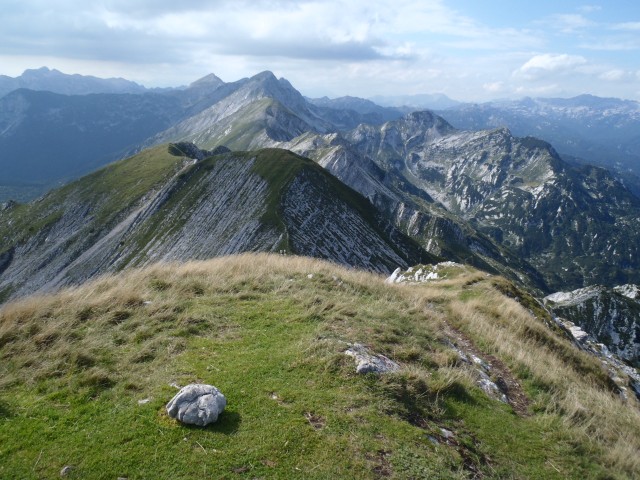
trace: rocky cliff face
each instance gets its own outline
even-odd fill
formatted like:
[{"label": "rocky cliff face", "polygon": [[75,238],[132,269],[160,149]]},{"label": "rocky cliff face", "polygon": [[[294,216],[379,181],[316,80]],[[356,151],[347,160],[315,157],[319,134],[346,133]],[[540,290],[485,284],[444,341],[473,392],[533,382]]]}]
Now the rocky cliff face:
[{"label": "rocky cliff face", "polygon": [[[605,170],[593,167],[572,167],[564,162],[548,143],[532,138],[516,138],[506,129],[471,132],[457,131],[441,118],[428,112],[418,112],[379,127],[364,125],[346,133],[325,137],[304,135],[285,144],[289,148],[308,155],[369,198],[375,204],[395,216],[396,221],[434,253],[444,251],[443,238],[431,237],[426,229],[434,217],[443,225],[458,225],[458,234],[448,238],[498,263],[516,265],[518,270],[539,270],[548,289],[579,287],[597,282],[613,285],[640,279],[639,246],[636,240],[640,234],[640,200]],[[516,254],[498,254],[499,246]],[[479,232],[472,241],[468,237],[470,229]],[[514,257],[522,258],[518,265]],[[593,261],[596,256],[604,261]]]},{"label": "rocky cliff face", "polygon": [[[384,220],[366,200],[311,161],[282,150],[266,150],[249,153],[223,153],[199,161],[194,149],[183,145],[160,147],[109,167],[51,194],[36,204],[0,211],[0,235],[4,249],[0,254],[0,291],[5,299],[83,282],[99,274],[160,261],[183,261],[249,251],[269,251],[314,256],[357,267],[386,273],[397,267],[434,258]],[[108,194],[105,185],[123,181],[123,175],[130,183],[120,184],[121,195]],[[175,154],[190,150],[194,158],[172,156],[167,150]]]},{"label": "rocky cliff face", "polygon": [[628,180],[630,170],[640,176],[638,147],[640,143],[640,102],[583,95],[568,99],[552,98],[529,98],[517,101],[493,102],[482,104],[462,104],[438,112],[458,128],[473,130],[501,127],[507,127],[517,135],[522,136],[533,135],[552,143],[561,154],[570,156],[580,163],[588,163],[607,167],[618,172],[620,178]]},{"label": "rocky cliff face", "polygon": [[545,297],[545,304],[557,315],[579,326],[586,332],[605,345],[614,353],[637,367],[640,366],[640,304],[637,285],[622,285],[612,289],[601,286],[592,286],[568,292],[559,292]]},{"label": "rocky cliff face", "polygon": [[[402,153],[394,153],[385,147],[380,148],[394,161],[378,163],[361,150],[376,150],[367,141],[367,137],[381,139],[373,126],[361,125],[357,130],[356,136],[361,140],[359,145],[351,144],[346,135],[338,133],[324,135],[307,133],[288,142],[279,143],[278,145],[312,158],[339,179],[365,196],[399,228],[417,241],[432,254],[473,265],[488,271],[496,272],[538,289],[545,290],[544,281],[539,273],[524,261],[477,230],[460,217],[451,213],[441,204],[434,201],[430,194],[410,181],[401,167]],[[425,136],[438,137],[442,135],[439,128],[445,131],[452,128],[444,123],[435,129],[429,128]],[[413,127],[418,131],[420,122],[433,117],[428,114],[414,115]],[[398,133],[398,129],[390,128],[386,131]],[[411,137],[411,133],[406,131],[401,135]]]}]

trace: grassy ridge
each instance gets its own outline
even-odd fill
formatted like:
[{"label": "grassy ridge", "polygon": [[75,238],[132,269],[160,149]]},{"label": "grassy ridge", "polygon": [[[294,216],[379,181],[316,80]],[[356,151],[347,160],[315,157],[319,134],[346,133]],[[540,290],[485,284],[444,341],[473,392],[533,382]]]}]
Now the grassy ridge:
[{"label": "grassy ridge", "polygon": [[19,243],[23,242],[36,233],[40,233],[57,222],[62,216],[66,208],[79,208],[88,207],[94,229],[103,227],[114,222],[119,215],[155,187],[168,179],[182,163],[183,159],[170,154],[166,145],[148,149],[132,157],[112,164],[50,193],[41,200],[26,204],[18,205],[4,212],[0,211],[0,253]]},{"label": "grassy ridge", "polygon": [[[640,416],[636,404],[624,404],[611,393],[597,362],[558,337],[517,302],[501,293],[511,287],[501,280],[470,269],[437,283],[417,286],[385,285],[380,277],[305,258],[258,255],[244,255],[182,265],[156,266],[102,279],[54,296],[29,298],[0,309],[0,478],[55,478],[66,464],[73,466],[68,478],[320,478],[632,478],[640,474],[639,449]],[[449,328],[465,333],[484,353],[495,355],[518,377],[531,401],[528,415],[518,416],[509,406],[490,399],[476,387],[469,369],[447,345]],[[169,383],[183,384],[200,380],[218,386],[228,398],[228,407],[216,424],[205,429],[184,427],[166,417],[164,406],[176,390]],[[401,372],[379,378],[355,375],[353,361],[342,354],[347,342],[361,342],[403,364]],[[454,433],[453,441],[445,439],[442,427]]]}]

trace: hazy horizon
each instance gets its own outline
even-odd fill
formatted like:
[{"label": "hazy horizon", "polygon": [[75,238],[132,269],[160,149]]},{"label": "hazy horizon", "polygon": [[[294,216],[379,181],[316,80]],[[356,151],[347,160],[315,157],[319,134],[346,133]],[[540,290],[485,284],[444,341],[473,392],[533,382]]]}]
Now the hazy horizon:
[{"label": "hazy horizon", "polygon": [[183,2],[106,0],[95,2],[65,0],[50,8],[35,0],[7,4],[0,15],[4,26],[0,36],[0,73],[15,77],[25,70],[46,66],[68,73],[125,78],[151,88],[184,86],[212,72],[228,83],[268,69],[292,82],[304,95],[315,97],[412,95],[441,93],[460,101],[482,101],[531,97],[571,97],[582,94],[640,100],[640,4],[619,0],[594,5],[578,1],[554,2],[547,0],[517,6],[504,0],[480,3],[469,0],[388,1],[340,0],[217,1],[190,0]]}]

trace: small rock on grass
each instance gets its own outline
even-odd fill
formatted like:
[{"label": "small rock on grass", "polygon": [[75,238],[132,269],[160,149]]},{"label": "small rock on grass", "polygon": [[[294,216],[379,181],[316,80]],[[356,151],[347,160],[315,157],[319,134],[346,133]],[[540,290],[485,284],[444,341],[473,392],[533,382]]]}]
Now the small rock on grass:
[{"label": "small rock on grass", "polygon": [[61,469],[60,474],[61,477],[64,477],[71,473],[72,469],[73,471],[73,466],[67,465]]},{"label": "small rock on grass", "polygon": [[400,369],[400,365],[383,355],[371,353],[368,348],[361,344],[356,343],[354,344],[350,344],[349,348],[343,353],[354,358],[356,363],[356,372],[360,374],[371,373],[380,374],[390,372],[395,372]]},{"label": "small rock on grass", "polygon": [[191,384],[182,388],[172,399],[166,406],[167,412],[170,417],[178,420],[183,423],[201,426],[205,426],[214,422],[218,419],[219,414],[223,411],[226,405],[226,398],[217,388],[211,385],[201,384]]}]

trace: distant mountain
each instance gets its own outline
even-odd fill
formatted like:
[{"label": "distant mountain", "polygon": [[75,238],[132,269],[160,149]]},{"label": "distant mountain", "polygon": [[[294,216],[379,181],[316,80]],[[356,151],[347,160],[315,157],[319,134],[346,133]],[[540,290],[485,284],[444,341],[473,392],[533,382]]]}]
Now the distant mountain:
[{"label": "distant mountain", "polygon": [[34,198],[55,186],[78,177],[115,160],[125,157],[139,150],[146,139],[207,108],[236,89],[243,81],[227,85],[214,75],[209,75],[184,89],[168,91],[127,94],[103,94],[67,95],[23,89],[16,90],[0,99],[0,164],[3,174],[0,178],[0,201]]},{"label": "distant mountain", "polygon": [[[549,144],[531,137],[517,138],[505,129],[470,132],[458,131],[440,117],[428,112],[417,112],[381,126],[362,125],[351,131],[324,137],[305,135],[281,145],[313,158],[388,213],[429,251],[449,257],[455,254],[451,247],[468,260],[479,254],[495,268],[508,275],[498,264],[513,266],[522,275],[528,263],[544,275],[543,289],[577,288],[596,283],[611,285],[638,281],[640,277],[640,200],[604,169],[593,167],[573,167],[563,161]],[[452,226],[467,222],[468,228],[455,227],[456,235],[450,235],[451,227],[434,234],[433,217]],[[520,263],[485,240],[485,236],[525,261]],[[470,234],[469,227],[484,235]],[[472,254],[459,250],[464,245]],[[537,278],[529,272],[527,277]]]},{"label": "distant mountain", "polygon": [[[186,89],[158,94],[65,96],[20,90],[0,100],[0,153],[0,162],[15,180],[51,178],[62,170],[67,177],[80,172],[143,148],[167,142],[190,141],[207,150],[222,144],[237,151],[273,147],[288,149],[312,159],[363,196],[392,223],[433,254],[505,275],[546,293],[598,283],[609,286],[640,282],[639,243],[640,200],[603,169],[567,164],[548,143],[530,137],[520,138],[503,128],[471,132],[458,130],[441,117],[429,112],[415,112],[385,123],[366,123],[367,115],[382,110],[365,100],[354,98],[307,100],[287,80],[277,78],[270,71],[226,84],[212,74]],[[561,108],[573,108],[578,99]],[[599,108],[608,103],[593,100]]]},{"label": "distant mountain", "polygon": [[234,149],[244,149],[265,146],[268,140],[286,140],[309,130],[326,132],[335,128],[285,79],[278,79],[270,72],[263,72],[250,78],[226,85],[226,90],[218,89],[221,94],[211,101],[209,106],[194,115],[174,124],[171,128],[159,133],[147,141],[146,145],[182,140],[192,141],[205,149],[222,143]]},{"label": "distant mountain", "polygon": [[422,110],[426,109],[433,110],[440,110],[458,106],[461,102],[454,100],[443,94],[417,94],[415,95],[376,96],[370,98],[374,103],[387,107],[406,107],[404,111]]},{"label": "distant mountain", "polygon": [[629,177],[628,172],[640,177],[640,103],[635,101],[596,97],[589,95],[583,95],[568,99],[552,98],[527,98],[517,101],[492,102],[481,104],[463,104],[438,112],[455,126],[462,129],[473,130],[502,127],[507,127],[517,136],[535,136],[551,143],[561,154],[571,157],[575,160],[605,167],[617,172],[619,177],[640,194],[640,181]]},{"label": "distant mountain", "polygon": [[347,96],[331,99],[326,97],[311,99],[306,99],[316,106],[341,111],[352,111],[362,115],[362,119],[363,123],[376,124],[380,124],[388,121],[397,119],[403,116],[403,112],[395,108],[383,107],[369,100],[356,97]]},{"label": "distant mountain", "polygon": [[77,74],[69,75],[54,69],[52,70],[46,67],[26,70],[23,74],[15,78],[0,74],[0,98],[12,91],[23,88],[32,90],[52,92],[67,95],[83,95],[95,93],[141,93],[147,91],[146,88],[134,82],[120,78],[111,78],[105,79],[92,76],[85,76]]},{"label": "distant mountain", "polygon": [[377,113],[363,113],[350,109],[317,106],[309,102],[284,79],[278,79],[270,72],[263,73],[228,84],[211,74],[180,90],[126,94],[65,95],[21,89],[12,92],[0,99],[0,168],[4,169],[0,182],[0,200],[32,198],[61,182],[70,180],[108,163],[150,146],[170,141],[191,140],[206,148],[224,143],[237,150],[267,146],[272,142],[288,140],[307,131],[325,132],[354,127],[369,120],[379,123],[392,113],[378,106]]},{"label": "distant mountain", "polygon": [[199,161],[186,155],[202,157],[193,147],[178,144],[159,146],[112,165],[52,192],[37,202],[25,205],[7,205],[0,212],[0,295],[3,299],[80,283],[99,274],[160,261],[183,261],[249,251],[281,252],[318,257],[346,265],[386,273],[398,267],[437,260],[395,228],[360,195],[344,185],[313,162],[283,150],[223,153]]},{"label": "distant mountain", "polygon": [[270,146],[276,143],[290,140],[306,132],[324,133],[353,128],[362,123],[372,122],[380,125],[387,117],[399,117],[399,112],[378,107],[362,99],[353,99],[348,101],[344,99],[315,101],[306,99],[284,78],[277,79],[272,72],[266,71],[233,84],[233,90],[225,91],[225,96],[214,102],[207,108],[149,139],[144,145],[183,140],[191,141],[206,149],[221,143],[235,149],[249,149]]},{"label": "distant mountain", "polygon": [[[341,180],[365,196],[400,228],[432,253],[524,281],[545,292],[566,288],[578,288],[594,283],[612,285],[640,281],[639,245],[636,240],[640,234],[640,200],[604,170],[565,163],[548,143],[530,137],[518,138],[505,129],[470,132],[459,131],[442,118],[427,112],[417,112],[381,125],[361,123],[356,128],[339,130],[317,106],[308,102],[290,85],[266,72],[248,80],[234,92],[209,108],[155,137],[153,141],[189,140],[206,149],[221,144],[238,149],[276,147],[288,149],[313,159]],[[346,98],[337,101],[324,100],[318,103],[326,105],[373,108],[361,99]],[[594,263],[594,255],[604,261]]]},{"label": "distant mountain", "polygon": [[555,314],[570,321],[579,326],[609,348],[612,352],[638,367],[640,363],[640,292],[638,285],[624,285],[613,288],[608,288],[601,286],[592,286],[569,292],[559,292],[545,297],[545,303]]},{"label": "distant mountain", "polygon": [[182,110],[180,99],[175,96],[155,94],[98,94],[69,96],[48,92],[19,89],[0,99],[0,168],[3,173],[1,183],[8,184],[35,183],[44,185],[77,177],[124,155],[127,151],[154,133],[171,125]]}]

